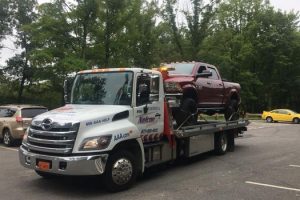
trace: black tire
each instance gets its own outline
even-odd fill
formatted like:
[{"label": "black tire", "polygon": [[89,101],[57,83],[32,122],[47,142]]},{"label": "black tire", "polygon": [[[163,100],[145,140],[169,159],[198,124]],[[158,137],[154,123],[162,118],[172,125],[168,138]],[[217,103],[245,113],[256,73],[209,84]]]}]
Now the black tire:
[{"label": "black tire", "polygon": [[299,124],[300,122],[299,118],[294,118],[293,121],[294,122],[292,123]]},{"label": "black tire", "polygon": [[54,174],[42,171],[35,170],[36,173],[43,178],[47,179],[56,178],[54,177],[59,177],[59,175]]},{"label": "black tire", "polygon": [[[182,125],[193,125],[197,124],[197,121],[198,115],[194,113],[197,113],[197,105],[194,99],[190,98],[186,98],[185,100],[184,98],[179,109],[175,114],[174,117],[178,126],[180,126],[183,122],[184,124]],[[191,114],[195,114],[195,115],[190,117],[185,123],[185,121]]]},{"label": "black tire", "polygon": [[268,123],[272,123],[273,122],[273,118],[269,116],[267,117],[266,118],[266,122]]},{"label": "black tire", "polygon": [[6,128],[5,130],[4,128],[3,135],[3,142],[5,146],[9,147],[14,145],[15,141],[11,135],[10,130]]},{"label": "black tire", "polygon": [[234,121],[239,119],[238,108],[238,101],[235,99],[231,99],[226,109],[225,110],[224,116],[226,121]]},{"label": "black tire", "polygon": [[228,150],[229,145],[228,140],[227,134],[223,133],[215,133],[215,153],[218,155],[224,155]]},{"label": "black tire", "polygon": [[106,166],[104,176],[104,181],[106,189],[111,192],[118,192],[130,188],[135,182],[138,174],[137,163],[136,159],[134,157],[131,152],[125,151],[118,151],[110,156],[109,157]]}]

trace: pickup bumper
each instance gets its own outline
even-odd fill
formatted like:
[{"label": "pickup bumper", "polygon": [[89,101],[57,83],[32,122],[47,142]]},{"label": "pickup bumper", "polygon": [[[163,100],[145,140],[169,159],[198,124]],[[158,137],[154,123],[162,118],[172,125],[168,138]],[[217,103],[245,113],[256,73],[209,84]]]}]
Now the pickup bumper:
[{"label": "pickup bumper", "polygon": [[179,108],[181,103],[181,101],[183,94],[181,93],[167,93],[169,94],[165,94],[165,96],[169,104],[169,107],[174,108]]},{"label": "pickup bumper", "polygon": [[[107,162],[108,154],[101,154],[85,156],[73,156],[67,157],[51,156],[34,153],[27,151],[22,145],[19,150],[19,158],[20,162],[24,167],[35,170],[47,172],[55,174],[68,175],[99,175],[104,173],[106,162]],[[49,163],[49,169],[41,169],[37,163],[41,161]]]}]

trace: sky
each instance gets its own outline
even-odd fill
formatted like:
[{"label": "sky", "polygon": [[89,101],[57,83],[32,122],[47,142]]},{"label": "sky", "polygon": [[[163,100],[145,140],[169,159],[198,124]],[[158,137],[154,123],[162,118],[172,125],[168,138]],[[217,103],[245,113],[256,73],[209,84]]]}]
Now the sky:
[{"label": "sky", "polygon": [[[271,5],[273,5],[275,9],[280,9],[280,10],[289,12],[290,11],[300,12],[300,0],[270,0]],[[15,54],[19,52],[18,51],[14,45],[13,42],[14,38],[10,37],[3,41],[4,46],[9,47],[0,50],[0,66],[5,64],[6,60],[11,57]],[[38,0],[39,3],[49,2],[51,0]]]}]

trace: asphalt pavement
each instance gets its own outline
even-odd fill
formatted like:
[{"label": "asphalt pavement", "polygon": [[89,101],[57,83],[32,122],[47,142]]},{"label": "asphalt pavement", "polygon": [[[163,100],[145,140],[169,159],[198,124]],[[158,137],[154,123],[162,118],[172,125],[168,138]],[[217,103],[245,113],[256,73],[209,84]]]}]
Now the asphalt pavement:
[{"label": "asphalt pavement", "polygon": [[41,178],[32,171],[24,168],[19,164],[18,157],[17,147],[9,148],[0,145],[0,199],[3,200],[37,200],[44,199],[42,200],[81,199],[128,199],[132,200],[137,199],[149,200],[160,199],[177,199],[192,200],[197,199],[212,200],[216,199],[229,200],[233,200],[237,199],[242,200],[256,200],[260,199],[265,200],[294,200],[292,199],[300,200],[300,124],[295,124],[275,123],[269,124],[262,122],[252,122],[244,136],[236,139],[236,147],[234,152],[230,152],[223,156],[216,156],[211,153],[207,153],[187,161],[181,162],[171,165],[165,165],[148,170],[144,176],[138,180],[134,187],[129,190],[113,194],[106,192],[103,188],[103,184],[100,178],[96,177],[69,177],[54,179],[45,179]]}]

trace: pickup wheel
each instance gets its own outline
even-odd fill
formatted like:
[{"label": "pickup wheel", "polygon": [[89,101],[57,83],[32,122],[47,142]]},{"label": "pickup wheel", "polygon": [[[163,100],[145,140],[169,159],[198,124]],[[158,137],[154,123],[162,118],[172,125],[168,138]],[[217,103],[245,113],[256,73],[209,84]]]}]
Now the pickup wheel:
[{"label": "pickup wheel", "polygon": [[10,132],[9,129],[5,128],[7,129],[4,129],[3,134],[3,142],[5,146],[9,146],[8,147],[13,145],[15,141],[14,141],[13,137],[12,137]]},{"label": "pickup wheel", "polygon": [[[195,100],[191,98],[187,98],[182,101],[179,111],[175,113],[175,117],[174,115],[177,125],[180,126],[183,122],[184,124],[182,125],[194,125],[197,123],[197,119],[198,115],[194,113],[197,113],[197,106]],[[187,119],[190,115],[190,117],[187,121]],[[194,114],[196,115],[193,115]],[[192,115],[194,116],[191,116]]]},{"label": "pickup wheel", "polygon": [[121,191],[130,188],[134,183],[137,177],[137,165],[136,161],[134,157],[130,152],[122,150],[123,151],[118,151],[110,156],[109,157],[104,175],[105,185],[108,191],[115,192]]},{"label": "pickup wheel", "polygon": [[266,118],[266,122],[268,123],[272,123],[273,122],[273,118],[269,116],[267,117]]},{"label": "pickup wheel", "polygon": [[225,110],[224,116],[226,121],[231,121],[238,120],[239,118],[239,114],[237,113],[238,109],[238,101],[234,99],[231,99],[226,109]]},{"label": "pickup wheel", "polygon": [[228,139],[227,134],[223,133],[215,133],[215,153],[218,155],[223,155],[227,152],[229,144],[228,143]]},{"label": "pickup wheel", "polygon": [[293,121],[294,122],[292,123],[299,124],[300,121],[299,118],[294,118]]}]

